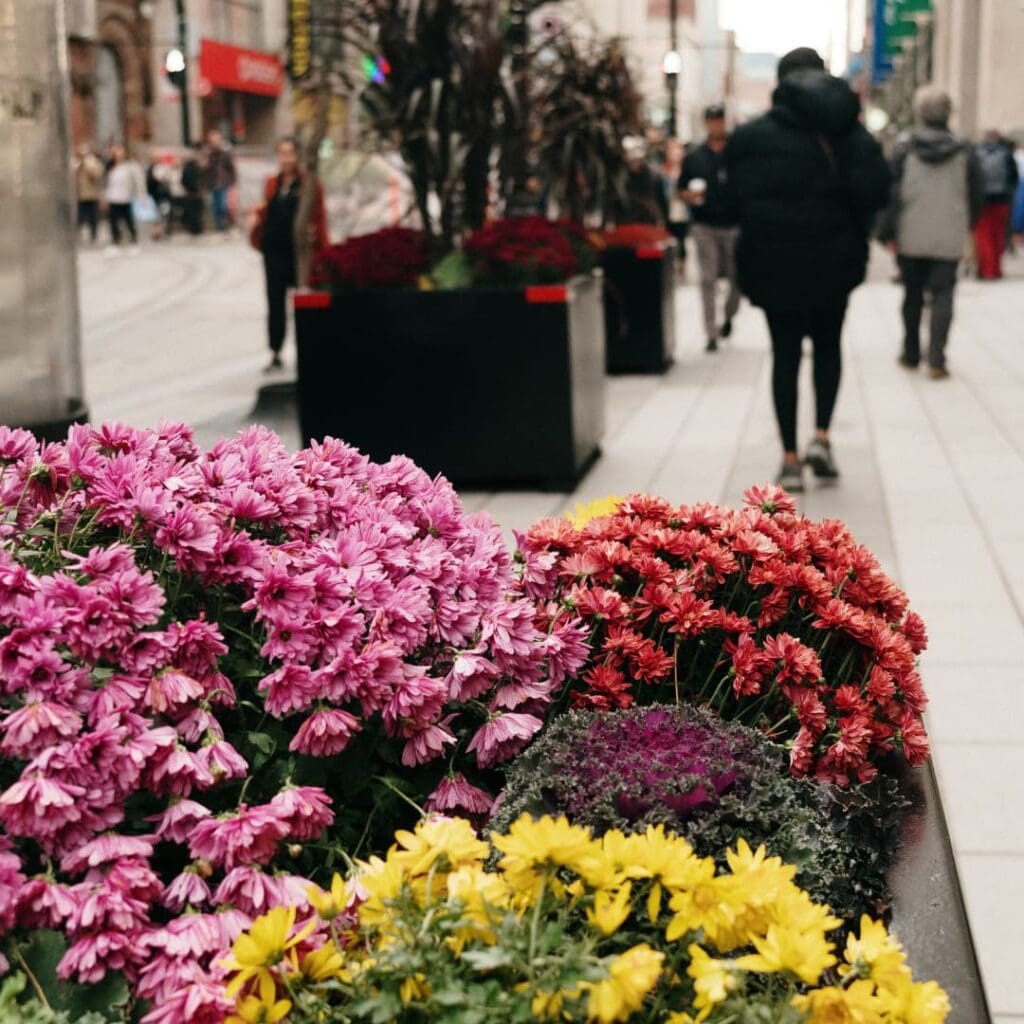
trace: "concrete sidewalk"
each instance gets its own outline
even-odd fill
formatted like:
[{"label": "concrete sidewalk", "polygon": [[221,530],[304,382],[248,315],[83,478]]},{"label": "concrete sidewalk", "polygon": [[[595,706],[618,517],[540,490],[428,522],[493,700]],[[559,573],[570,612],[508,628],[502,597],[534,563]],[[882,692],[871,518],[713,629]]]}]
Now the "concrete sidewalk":
[{"label": "concrete sidewalk", "polygon": [[[922,669],[932,700],[929,715],[935,758],[992,1010],[1000,1024],[1024,1024],[1024,975],[1017,963],[1024,910],[1024,708],[1024,354],[1017,318],[1024,320],[1024,280],[962,284],[950,352],[951,380],[935,382],[897,367],[899,290],[878,279],[854,294],[845,339],[846,369],[834,430],[834,448],[844,474],[838,486],[811,488],[800,504],[809,516],[843,518],[906,587],[932,638]],[[146,247],[136,258],[85,253],[81,259],[88,395],[94,419],[118,418],[145,425],[164,417],[189,420],[205,444],[247,422],[264,359],[262,285],[258,257],[235,243]],[[609,381],[609,419],[603,457],[573,495],[514,493],[464,495],[468,507],[486,509],[509,530],[595,497],[646,489],[678,502],[708,500],[738,503],[746,486],[773,478],[780,457],[768,389],[767,336],[760,313],[745,308],[736,322],[735,336],[718,355],[704,355],[696,289],[680,288],[678,361],[667,376],[618,378]],[[802,437],[810,436],[810,365],[803,381]],[[276,423],[290,445],[299,442],[295,425]]]}]

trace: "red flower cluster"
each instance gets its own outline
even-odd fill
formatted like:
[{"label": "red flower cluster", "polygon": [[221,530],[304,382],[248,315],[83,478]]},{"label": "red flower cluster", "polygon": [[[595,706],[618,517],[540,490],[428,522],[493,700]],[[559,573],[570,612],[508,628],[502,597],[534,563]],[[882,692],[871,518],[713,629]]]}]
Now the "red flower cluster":
[{"label": "red flower cluster", "polygon": [[477,231],[465,242],[464,249],[470,261],[475,281],[480,284],[527,285],[541,283],[558,283],[594,266],[595,258],[592,244],[580,227],[567,222],[553,222],[538,216],[495,220]]},{"label": "red flower cluster", "polygon": [[312,283],[315,287],[350,288],[398,288],[415,286],[419,277],[429,269],[429,257],[426,239],[421,232],[409,228],[393,227],[365,235],[352,237],[339,244],[327,247],[318,254],[312,273]]},{"label": "red flower cluster", "polygon": [[639,246],[653,246],[670,240],[672,236],[662,228],[656,225],[646,224],[625,224],[603,232],[604,243],[608,247],[632,248]]},{"label": "red flower cluster", "polygon": [[927,702],[915,662],[927,643],[924,624],[869,551],[857,544],[844,524],[831,520],[815,523],[796,513],[792,498],[776,487],[748,490],[746,509],[736,511],[710,504],[676,507],[659,498],[636,494],[618,503],[617,511],[576,528],[569,520],[543,519],[519,538],[523,568],[520,587],[537,602],[542,629],[580,615],[591,628],[592,655],[583,674],[569,682],[556,705],[602,710],[687,699],[787,742],[794,775],[812,775],[846,785],[876,775],[875,760],[900,747],[912,766],[926,759],[929,744],[920,718]]}]

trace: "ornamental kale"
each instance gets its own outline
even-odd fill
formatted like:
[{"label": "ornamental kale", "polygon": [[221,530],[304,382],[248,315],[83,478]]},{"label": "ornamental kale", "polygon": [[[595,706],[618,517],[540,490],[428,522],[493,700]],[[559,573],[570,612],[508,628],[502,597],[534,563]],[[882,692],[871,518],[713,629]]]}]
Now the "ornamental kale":
[{"label": "ornamental kale", "polygon": [[576,712],[557,720],[508,770],[507,783],[491,828],[500,832],[523,814],[565,816],[573,823],[601,832],[616,828],[632,834],[660,824],[690,840],[699,855],[714,856],[744,838],[753,848],[764,844],[769,852],[798,867],[797,880],[816,900],[827,903],[848,922],[864,913],[879,914],[889,902],[884,875],[896,846],[899,814],[904,804],[894,780],[880,776],[874,783],[845,791],[819,782],[794,779],[787,772],[784,751],[757,732],[686,705],[643,708],[613,712]]}]

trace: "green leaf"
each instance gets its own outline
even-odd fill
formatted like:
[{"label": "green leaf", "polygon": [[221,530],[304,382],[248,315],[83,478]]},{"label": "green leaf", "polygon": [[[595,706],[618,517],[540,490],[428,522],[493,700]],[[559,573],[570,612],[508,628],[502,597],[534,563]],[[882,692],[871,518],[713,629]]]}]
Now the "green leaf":
[{"label": "green leaf", "polygon": [[442,259],[435,267],[431,275],[436,288],[443,290],[454,290],[471,287],[473,280],[469,259],[463,250],[455,250]]},{"label": "green leaf", "polygon": [[509,950],[497,946],[482,950],[468,950],[463,952],[461,959],[479,970],[492,970],[511,965],[514,961],[514,958]]},{"label": "green leaf", "polygon": [[253,731],[248,733],[247,738],[249,743],[264,755],[268,756],[272,755],[276,747],[276,741],[267,733]]},{"label": "green leaf", "polygon": [[110,972],[99,982],[87,986],[60,980],[57,975],[57,966],[67,949],[67,942],[61,934],[51,930],[38,930],[18,949],[22,957],[53,1010],[66,1012],[71,1021],[78,1021],[90,1013],[98,1014],[105,1020],[116,1021],[124,1017],[123,1011],[129,1002],[129,990],[124,978],[119,972]]}]

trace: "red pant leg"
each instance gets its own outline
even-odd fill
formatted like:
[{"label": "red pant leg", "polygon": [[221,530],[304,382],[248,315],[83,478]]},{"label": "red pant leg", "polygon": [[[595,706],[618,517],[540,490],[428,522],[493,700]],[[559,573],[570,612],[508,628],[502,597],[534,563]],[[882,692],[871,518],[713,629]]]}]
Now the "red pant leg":
[{"label": "red pant leg", "polygon": [[978,264],[978,276],[983,279],[994,279],[1001,277],[1001,257],[1005,248],[1009,214],[1009,205],[1004,203],[988,203],[985,207],[974,233]]}]

